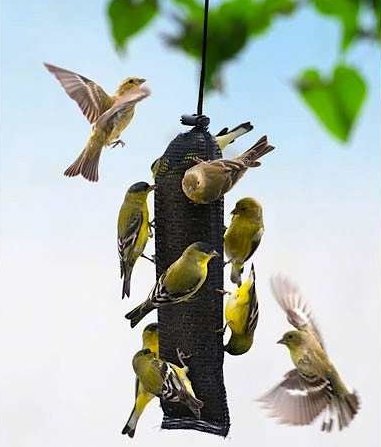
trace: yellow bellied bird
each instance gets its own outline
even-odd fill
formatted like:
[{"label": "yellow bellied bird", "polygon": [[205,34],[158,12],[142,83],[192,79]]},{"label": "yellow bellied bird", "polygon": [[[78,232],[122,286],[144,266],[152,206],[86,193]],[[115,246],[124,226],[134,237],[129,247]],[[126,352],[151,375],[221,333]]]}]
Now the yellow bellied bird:
[{"label": "yellow bellied bird", "polygon": [[130,285],[132,270],[137,260],[143,253],[149,237],[151,233],[149,219],[149,215],[147,203],[147,197],[150,191],[154,190],[154,186],[144,182],[139,182],[132,185],[127,192],[119,212],[117,229],[118,231],[118,248],[121,271],[121,276],[123,280],[122,299],[125,295],[130,296]]},{"label": "yellow bellied bird", "polygon": [[126,317],[131,323],[131,327],[136,326],[143,317],[156,308],[180,303],[188,301],[194,296],[204,283],[206,279],[208,271],[208,264],[212,258],[219,255],[210,244],[202,242],[197,242],[190,245],[184,250],[182,254],[159,278],[146,301],[145,301],[126,315]]},{"label": "yellow bellied bird", "polygon": [[63,173],[69,177],[81,175],[90,181],[98,181],[98,166],[101,153],[104,146],[109,145],[114,147],[118,144],[124,145],[123,141],[119,139],[121,133],[129,124],[133,117],[136,103],[150,95],[149,88],[144,85],[145,79],[134,77],[130,77],[122,81],[114,95],[110,96],[95,82],[77,73],[50,64],[44,63],[45,67],[56,77],[71,99],[76,101],[85,116],[92,125],[90,136],[82,152],[72,165]]},{"label": "yellow bellied bird", "polygon": [[324,431],[329,432],[334,428],[335,422],[340,430],[349,425],[359,409],[359,399],[357,393],[349,391],[327,354],[324,345],[322,337],[314,321],[309,306],[302,296],[298,288],[291,281],[284,277],[278,276],[272,279],[271,284],[273,293],[277,301],[285,312],[289,323],[297,329],[285,333],[278,343],[286,345],[288,349],[295,368],[287,373],[281,382],[259,399],[270,412],[271,416],[278,418],[280,423],[295,425],[306,425],[311,423],[325,410],[325,414],[321,428]]}]

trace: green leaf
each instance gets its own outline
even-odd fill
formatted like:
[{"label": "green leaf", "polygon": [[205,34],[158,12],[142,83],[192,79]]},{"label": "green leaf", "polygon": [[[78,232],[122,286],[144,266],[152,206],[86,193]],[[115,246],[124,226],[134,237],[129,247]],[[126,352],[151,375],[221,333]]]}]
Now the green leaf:
[{"label": "green leaf", "polygon": [[125,50],[129,39],[144,29],[158,13],[158,0],[111,0],[108,6],[108,17],[110,22],[111,30],[115,46],[118,51]]},{"label": "green leaf", "polygon": [[317,10],[324,15],[329,15],[334,17],[341,22],[342,30],[342,37],[341,46],[342,50],[346,50],[353,41],[357,34],[359,26],[358,22],[359,18],[359,12],[360,0],[311,0]]},{"label": "green leaf", "polygon": [[297,81],[296,85],[299,93],[318,118],[325,128],[341,141],[346,142],[349,138],[364,101],[367,89],[365,81],[355,68],[343,65],[338,65],[335,69],[332,78],[323,78],[319,72],[315,69],[309,69],[303,72]]}]

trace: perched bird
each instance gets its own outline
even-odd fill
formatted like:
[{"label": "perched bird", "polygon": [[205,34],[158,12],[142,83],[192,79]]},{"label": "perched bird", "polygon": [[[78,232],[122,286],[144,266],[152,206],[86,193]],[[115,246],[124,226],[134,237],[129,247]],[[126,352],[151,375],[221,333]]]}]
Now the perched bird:
[{"label": "perched bird", "polygon": [[133,361],[133,367],[139,381],[146,391],[169,402],[181,403],[187,406],[197,419],[200,419],[200,410],[203,406],[203,402],[196,398],[190,381],[187,376],[188,369],[183,363],[183,368],[168,362],[163,361],[148,349],[144,349],[135,354]]},{"label": "perched bird", "polygon": [[91,133],[84,149],[74,163],[63,173],[67,176],[72,177],[80,174],[90,181],[98,181],[98,167],[100,155],[103,147],[110,144],[114,147],[118,144],[124,145],[123,141],[119,139],[121,133],[128,125],[133,117],[136,103],[149,96],[150,90],[144,85],[145,79],[134,77],[127,78],[120,84],[113,96],[109,96],[102,88],[93,81],[81,75],[53,65],[45,63],[45,67],[56,77],[70,97],[77,102],[84,115],[92,125]]},{"label": "perched bird", "polygon": [[[137,424],[140,417],[148,403],[156,396],[145,389],[137,377],[136,379],[135,388],[135,404],[130,416],[125,426],[122,431],[122,434],[126,434],[131,438],[134,436]],[[157,323],[151,323],[145,327],[142,337],[143,339],[143,349],[148,349],[158,358],[159,346],[159,336]]]},{"label": "perched bird", "polygon": [[264,232],[263,215],[262,207],[258,201],[252,198],[248,197],[240,200],[236,203],[235,207],[231,213],[233,216],[229,227],[224,234],[224,247],[228,260],[232,264],[231,277],[231,281],[241,286],[241,274],[243,270],[244,263],[251,257],[258,247]]},{"label": "perched bird", "polygon": [[147,197],[149,193],[155,187],[145,182],[139,182],[132,185],[127,192],[119,212],[118,223],[118,248],[121,271],[121,277],[123,278],[122,299],[125,295],[130,296],[130,285],[132,270],[138,258],[142,255],[150,235],[149,212],[148,214]]},{"label": "perched bird", "polygon": [[249,122],[241,123],[241,124],[230,130],[226,127],[224,128],[218,133],[215,136],[216,141],[220,149],[223,150],[236,139],[252,130],[254,126]]},{"label": "perched bird", "polygon": [[248,168],[260,166],[258,159],[273,150],[273,146],[268,145],[267,137],[263,136],[255,145],[239,156],[231,160],[225,159],[221,159],[209,161],[203,161],[199,159],[195,159],[197,164],[186,171],[182,180],[182,190],[189,199],[198,204],[204,204],[212,202],[220,198],[232,188],[244,174]]},{"label": "perched bird", "polygon": [[163,155],[155,160],[151,165],[151,170],[154,181],[155,180],[157,175],[160,174],[164,174],[169,168],[169,160]]},{"label": "perched bird", "polygon": [[208,271],[208,263],[214,257],[219,255],[210,244],[202,242],[197,242],[188,246],[181,255],[159,278],[146,301],[145,301],[130,312],[125,317],[131,321],[131,327],[136,326],[143,317],[156,308],[188,301],[194,296],[204,283],[206,279]]},{"label": "perched bird", "polygon": [[252,347],[254,332],[258,322],[258,304],[255,285],[255,276],[254,267],[252,263],[250,273],[248,278],[234,293],[230,294],[225,307],[225,317],[226,323],[231,330],[231,336],[228,343],[225,347],[225,351],[232,355],[240,355],[245,353]]},{"label": "perched bird", "polygon": [[328,356],[325,350],[320,332],[313,320],[310,308],[297,287],[286,278],[278,276],[271,280],[272,291],[276,299],[286,314],[288,320],[297,330],[286,332],[278,342],[287,346],[296,369],[289,371],[281,382],[259,399],[271,412],[271,416],[278,418],[280,423],[295,425],[308,425],[320,414],[325,410],[325,417],[321,429],[327,432],[331,432],[335,420],[339,430],[349,425],[359,409],[359,399],[356,392],[350,392],[346,387]]}]

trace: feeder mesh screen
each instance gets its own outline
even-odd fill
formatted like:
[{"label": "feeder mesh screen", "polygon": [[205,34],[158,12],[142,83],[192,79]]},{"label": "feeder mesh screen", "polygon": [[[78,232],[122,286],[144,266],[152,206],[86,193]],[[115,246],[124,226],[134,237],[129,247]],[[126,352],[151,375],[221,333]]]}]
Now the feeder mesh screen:
[{"label": "feeder mesh screen", "polygon": [[161,428],[172,429],[193,429],[225,436],[228,432],[230,424],[223,377],[223,360],[224,354],[222,333],[217,331],[223,327],[223,297],[214,290],[223,288],[223,199],[207,205],[197,205],[187,199],[182,191],[181,182],[184,172],[195,163],[191,160],[196,156],[205,160],[220,158],[221,153],[214,139],[206,130],[193,128],[190,132],[179,134],[169,145],[161,160],[159,170],[156,176],[155,211],[156,273],[158,277],[179,257],[187,246],[196,241],[209,242],[222,255],[210,262],[207,280],[197,295],[196,301],[162,308],[158,310],[158,317],[160,340],[160,357],[178,365],[176,347],[192,357],[184,362],[189,366],[189,374],[196,396],[204,402],[200,420],[195,419],[186,406],[162,401],[164,416]]}]

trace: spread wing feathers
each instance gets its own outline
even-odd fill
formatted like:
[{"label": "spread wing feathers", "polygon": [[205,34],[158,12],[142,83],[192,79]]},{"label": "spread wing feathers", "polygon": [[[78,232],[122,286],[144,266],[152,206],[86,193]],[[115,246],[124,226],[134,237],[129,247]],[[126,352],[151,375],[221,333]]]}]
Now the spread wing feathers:
[{"label": "spread wing feathers", "polygon": [[50,64],[44,63],[45,67],[55,76],[65,90],[69,97],[76,101],[83,113],[90,123],[94,123],[113,103],[113,99],[98,85],[93,81],[79,74]]},{"label": "spread wing feathers", "polygon": [[272,417],[278,418],[279,422],[284,424],[299,425],[306,425],[311,423],[330,403],[330,396],[327,387],[330,383],[323,379],[317,377],[305,379],[301,377],[297,370],[295,369],[290,371],[285,375],[284,380],[259,399],[265,409],[269,410]]},{"label": "spread wing feathers", "polygon": [[275,149],[274,146],[269,145],[267,140],[267,136],[262,136],[255,144],[242,154],[234,160],[238,160],[241,162],[247,167],[255,167],[261,165],[257,160],[266,154],[270,152]]},{"label": "spread wing feathers", "polygon": [[240,137],[253,129],[253,125],[249,122],[241,123],[241,124],[230,130],[226,127],[222,129],[219,133],[215,135],[216,140],[221,150],[225,148],[228,145],[234,142],[236,138]]},{"label": "spread wing feathers", "polygon": [[322,347],[323,345],[323,340],[316,324],[313,319],[311,310],[308,304],[304,299],[298,287],[287,278],[280,275],[277,275],[271,279],[271,288],[274,296],[281,307],[286,313],[289,323],[298,329],[308,329],[314,333]]},{"label": "spread wing feathers", "polygon": [[183,382],[171,364],[162,361],[161,372],[163,380],[162,393],[162,399],[172,402],[179,402],[184,404],[193,412],[197,419],[200,419],[200,410],[203,406],[203,402],[191,395],[187,390]]},{"label": "spread wing feathers", "polygon": [[123,100],[120,102],[118,101],[110,108],[100,116],[96,123],[97,127],[104,129],[110,128],[110,131],[116,125],[125,114],[135,106],[135,104],[150,95],[150,90],[141,88],[140,90],[134,91],[129,94],[123,96]]},{"label": "spread wing feathers", "polygon": [[249,311],[249,316],[247,326],[247,331],[249,334],[253,334],[256,328],[258,321],[259,312],[255,284],[255,273],[253,264],[252,263],[250,275],[252,279],[252,284],[249,291],[250,298]]},{"label": "spread wing feathers", "polygon": [[128,261],[131,253],[134,247],[142,224],[143,218],[142,213],[138,212],[131,219],[124,235],[118,238],[118,249],[119,257],[121,265],[121,277],[124,273],[124,262]]}]

